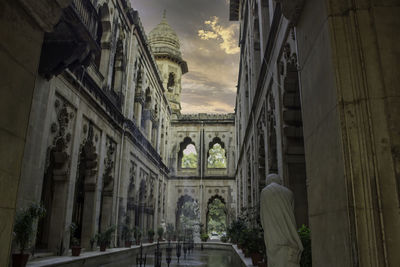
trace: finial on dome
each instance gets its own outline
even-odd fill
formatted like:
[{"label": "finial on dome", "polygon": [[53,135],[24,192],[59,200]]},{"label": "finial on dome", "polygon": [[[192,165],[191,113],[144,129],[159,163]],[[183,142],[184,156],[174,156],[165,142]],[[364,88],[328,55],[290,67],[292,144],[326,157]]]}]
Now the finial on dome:
[{"label": "finial on dome", "polygon": [[167,13],[166,9],[164,9],[163,14],[163,20],[166,20],[166,13]]}]

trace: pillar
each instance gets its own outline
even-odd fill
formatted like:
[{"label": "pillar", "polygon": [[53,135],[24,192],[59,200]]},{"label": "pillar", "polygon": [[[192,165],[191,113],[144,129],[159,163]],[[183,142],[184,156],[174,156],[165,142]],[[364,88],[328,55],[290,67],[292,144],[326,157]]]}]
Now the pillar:
[{"label": "pillar", "polygon": [[333,0],[317,1],[307,1],[296,27],[297,47],[299,58],[306,161],[307,169],[310,224],[312,232],[313,266],[396,266],[400,261],[400,244],[399,183],[400,111],[400,91],[398,87],[400,77],[395,70],[400,69],[400,35],[398,34],[400,25],[400,3],[396,1],[360,1],[338,2]]},{"label": "pillar", "polygon": [[139,128],[141,124],[142,114],[142,108],[144,103],[144,99],[143,92],[139,91],[141,92],[136,92],[135,96],[134,111],[135,116],[136,120],[136,124]]},{"label": "pillar", "polygon": [[27,1],[19,1],[7,0],[0,2],[0,35],[2,40],[0,44],[0,73],[2,73],[2,82],[0,86],[0,145],[1,149],[0,156],[0,233],[0,266],[8,266],[11,245],[16,203],[24,148],[31,105],[40,56],[44,33],[52,30],[53,26],[57,24],[62,12],[62,8],[66,7],[71,1],[51,1],[47,0]]}]

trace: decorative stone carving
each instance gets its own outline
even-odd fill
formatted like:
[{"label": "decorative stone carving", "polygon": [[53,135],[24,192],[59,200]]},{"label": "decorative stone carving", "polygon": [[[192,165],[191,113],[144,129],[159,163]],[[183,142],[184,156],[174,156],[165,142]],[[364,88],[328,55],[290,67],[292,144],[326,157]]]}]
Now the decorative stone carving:
[{"label": "decorative stone carving", "polygon": [[144,93],[141,91],[140,91],[136,93],[135,96],[135,102],[136,102],[143,105],[145,101]]},{"label": "decorative stone carving", "polygon": [[71,140],[71,135],[68,130],[71,130],[70,115],[72,113],[71,108],[65,101],[61,101],[60,99],[56,99],[54,106],[56,110],[57,114],[57,122],[53,122],[51,125],[51,132],[56,134],[53,140],[53,143],[49,150],[50,161],[47,162],[47,167],[50,167],[50,163],[51,164],[53,175],[53,181],[66,181],[68,177],[69,171],[69,161],[70,157],[68,153],[68,145]]},{"label": "decorative stone carving", "polygon": [[268,266],[281,267],[300,267],[299,263],[303,247],[297,231],[294,213],[294,200],[293,193],[287,188],[283,186],[281,178],[276,174],[268,174],[266,181],[266,187],[261,191],[260,208],[260,217],[262,226],[264,230],[264,238],[266,246],[268,258]]},{"label": "decorative stone carving", "polygon": [[305,3],[305,0],[276,0],[276,2],[281,3],[282,10],[282,14],[290,21],[292,25],[296,25],[301,14],[301,12]]},{"label": "decorative stone carving", "polygon": [[103,193],[106,194],[111,194],[112,196],[114,185],[114,179],[113,175],[115,158],[115,152],[116,144],[109,138],[107,138],[107,145],[106,143],[107,149],[107,155],[104,161],[105,166],[103,178]]},{"label": "decorative stone carving", "polygon": [[96,148],[93,141],[94,137],[94,128],[92,123],[89,123],[87,139],[84,142],[82,149],[83,156],[84,157],[80,159],[82,160],[83,158],[84,162],[79,164],[85,164],[85,190],[88,191],[94,191],[96,187],[97,177],[96,179],[97,169],[97,158],[98,156],[96,152]]}]

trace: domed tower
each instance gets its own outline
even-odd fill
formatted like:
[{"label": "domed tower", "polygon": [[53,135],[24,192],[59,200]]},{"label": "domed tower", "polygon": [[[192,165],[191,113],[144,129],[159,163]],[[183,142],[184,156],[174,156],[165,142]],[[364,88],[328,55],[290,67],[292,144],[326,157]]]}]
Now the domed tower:
[{"label": "domed tower", "polygon": [[180,115],[181,106],[180,102],[181,86],[181,79],[182,75],[188,72],[188,67],[186,62],[182,58],[179,39],[176,33],[167,22],[166,17],[166,11],[164,11],[163,18],[160,24],[157,25],[150,33],[148,37],[149,43],[162,75],[164,87],[173,112]]}]

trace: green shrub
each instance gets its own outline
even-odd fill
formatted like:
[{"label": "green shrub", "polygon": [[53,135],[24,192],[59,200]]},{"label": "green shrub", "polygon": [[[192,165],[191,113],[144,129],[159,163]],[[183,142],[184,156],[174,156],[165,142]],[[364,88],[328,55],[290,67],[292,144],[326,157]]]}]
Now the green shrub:
[{"label": "green shrub", "polygon": [[220,240],[224,243],[228,242],[229,239],[228,238],[226,235],[221,236],[221,239]]},{"label": "green shrub", "polygon": [[115,231],[115,226],[111,226],[108,228],[103,232],[98,233],[95,238],[96,238],[97,243],[100,245],[109,245],[112,239],[112,237]]},{"label": "green shrub", "polygon": [[74,247],[80,246],[80,241],[77,237],[76,239],[76,232],[78,228],[78,227],[75,223],[71,223],[70,225],[70,229],[71,241],[70,240],[71,246],[76,246]]},{"label": "green shrub", "polygon": [[304,248],[301,257],[300,266],[303,267],[311,267],[312,265],[311,243],[311,232],[309,228],[305,225],[303,224],[301,228],[298,231],[300,238]]},{"label": "green shrub", "polygon": [[46,210],[42,205],[33,203],[28,207],[18,212],[17,212],[15,220],[14,229],[14,241],[18,246],[20,250],[21,254],[23,254],[24,250],[30,247],[34,231],[34,225],[38,219],[44,217]]},{"label": "green shrub", "polygon": [[239,219],[233,221],[227,229],[227,236],[231,241],[233,243],[238,243],[241,236],[243,232],[247,228],[246,223],[244,220],[239,218]]},{"label": "green shrub", "polygon": [[155,232],[153,229],[149,229],[148,232],[148,237],[149,239],[153,239],[154,238]]},{"label": "green shrub", "polygon": [[121,228],[121,236],[123,240],[127,241],[131,241],[132,237],[132,229],[129,228],[129,225],[125,224],[123,224]]},{"label": "green shrub", "polygon": [[205,242],[209,239],[209,235],[206,233],[202,233],[201,235],[201,239],[204,243]]},{"label": "green shrub", "polygon": [[135,240],[140,240],[142,236],[142,232],[140,228],[136,226],[133,231],[134,231],[134,236]]}]

